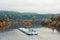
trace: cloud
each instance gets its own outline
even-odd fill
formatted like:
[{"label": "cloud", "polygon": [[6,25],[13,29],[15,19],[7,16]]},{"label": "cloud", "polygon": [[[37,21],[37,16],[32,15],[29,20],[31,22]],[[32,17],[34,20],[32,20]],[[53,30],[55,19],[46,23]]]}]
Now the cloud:
[{"label": "cloud", "polygon": [[43,13],[60,13],[60,1],[58,0],[0,0],[0,11],[1,9],[4,10],[11,10],[23,12],[30,12]]}]

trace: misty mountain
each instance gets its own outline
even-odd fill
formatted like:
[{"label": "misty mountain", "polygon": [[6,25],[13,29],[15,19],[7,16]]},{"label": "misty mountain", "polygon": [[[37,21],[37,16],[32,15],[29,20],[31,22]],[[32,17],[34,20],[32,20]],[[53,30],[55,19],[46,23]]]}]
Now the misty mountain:
[{"label": "misty mountain", "polygon": [[12,11],[0,11],[0,19],[2,17],[3,19],[4,15],[6,15],[10,18],[14,20],[19,19],[30,19],[34,16],[40,19],[41,17],[41,19],[44,18],[48,18],[52,16],[60,16],[60,14],[43,14],[31,13],[27,12],[23,13]]}]

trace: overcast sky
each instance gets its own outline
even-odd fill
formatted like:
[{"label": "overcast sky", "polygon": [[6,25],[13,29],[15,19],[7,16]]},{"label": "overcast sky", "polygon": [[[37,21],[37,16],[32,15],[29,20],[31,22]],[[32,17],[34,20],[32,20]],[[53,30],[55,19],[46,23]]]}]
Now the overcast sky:
[{"label": "overcast sky", "polygon": [[60,0],[0,0],[0,10],[10,10],[23,12],[30,12],[43,13],[60,13]]}]

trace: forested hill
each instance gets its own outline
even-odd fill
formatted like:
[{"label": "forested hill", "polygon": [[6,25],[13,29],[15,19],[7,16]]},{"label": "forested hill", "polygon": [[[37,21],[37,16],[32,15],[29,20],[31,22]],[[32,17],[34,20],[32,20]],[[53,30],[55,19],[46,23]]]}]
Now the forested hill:
[{"label": "forested hill", "polygon": [[11,19],[15,20],[26,19],[32,19],[34,17],[40,19],[44,18],[48,18],[52,16],[60,16],[60,14],[43,14],[33,13],[27,12],[23,13],[12,11],[0,11],[0,19],[3,19],[4,15],[6,15]]},{"label": "forested hill", "polygon": [[[9,21],[11,19],[13,20],[13,22],[16,22],[17,21],[17,22],[20,22],[20,24],[18,24],[18,26],[14,25],[11,27],[12,29],[16,29],[21,27],[25,27],[24,24],[22,22],[26,20],[32,20],[32,23],[34,23],[34,21],[36,21],[38,19],[38,20],[40,22],[42,19],[48,18],[49,19],[50,17],[52,17],[52,16],[60,16],[60,14],[41,14],[42,13],[38,14],[38,13],[31,13],[31,12],[22,12],[22,13],[21,12],[16,12],[16,11],[0,11],[0,20],[4,20],[5,14],[7,16],[7,18],[9,18]],[[34,25],[32,27],[41,27],[40,24],[37,25],[38,24]],[[8,20],[8,19],[7,20]]]}]

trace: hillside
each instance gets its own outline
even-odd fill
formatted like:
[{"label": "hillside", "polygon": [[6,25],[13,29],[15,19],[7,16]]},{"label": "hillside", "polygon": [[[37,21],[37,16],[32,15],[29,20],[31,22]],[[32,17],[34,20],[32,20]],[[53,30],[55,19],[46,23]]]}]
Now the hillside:
[{"label": "hillside", "polygon": [[[43,19],[48,18],[48,19],[53,16],[60,16],[60,14],[43,14],[31,13],[28,12],[22,13],[14,11],[0,11],[0,20],[3,20],[6,14],[8,18],[13,20],[14,22],[18,21],[16,22],[21,22],[21,23],[17,25],[19,26],[14,25],[10,28],[15,29],[20,27],[24,27],[24,23],[23,25],[22,21],[27,20],[32,20],[32,23],[34,23],[34,21],[39,20],[39,22]],[[31,26],[33,27],[41,27],[40,23],[38,24]]]}]

